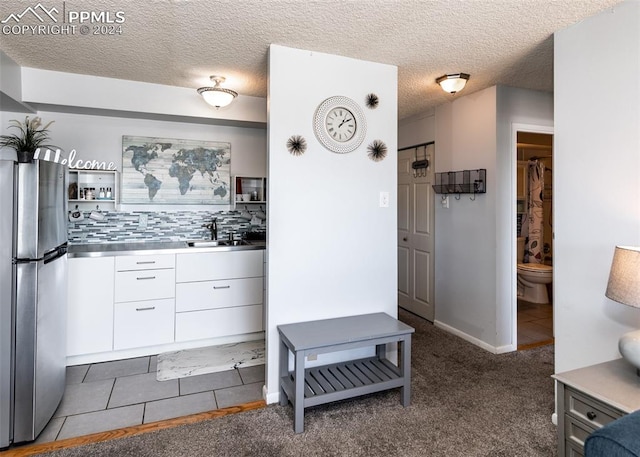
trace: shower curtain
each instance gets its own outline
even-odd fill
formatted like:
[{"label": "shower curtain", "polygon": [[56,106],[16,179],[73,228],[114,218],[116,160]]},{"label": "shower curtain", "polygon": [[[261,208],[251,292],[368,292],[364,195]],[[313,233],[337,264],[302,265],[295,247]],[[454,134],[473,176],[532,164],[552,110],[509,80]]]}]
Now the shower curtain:
[{"label": "shower curtain", "polygon": [[543,259],[543,205],[544,183],[544,165],[539,159],[529,160],[528,167],[528,201],[527,224],[528,231],[525,249],[525,262],[534,263],[542,263]]}]

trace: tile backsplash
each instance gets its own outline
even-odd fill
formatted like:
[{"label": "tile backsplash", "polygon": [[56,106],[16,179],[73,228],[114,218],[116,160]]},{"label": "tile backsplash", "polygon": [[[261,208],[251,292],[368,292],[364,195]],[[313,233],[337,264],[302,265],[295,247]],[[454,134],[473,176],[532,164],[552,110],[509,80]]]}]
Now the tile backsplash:
[{"label": "tile backsplash", "polygon": [[[234,211],[159,211],[155,212],[139,211],[99,211],[98,220],[90,217],[91,212],[84,211],[82,220],[68,221],[68,230],[69,244],[112,242],[126,242],[152,240],[157,241],[168,241],[192,239],[209,239],[211,235],[210,230],[202,226],[211,222],[213,218],[217,218],[218,232],[218,239],[228,238],[230,232],[241,234],[248,231],[265,232],[267,222],[256,217],[249,221],[246,212]],[[252,211],[250,215],[255,216],[256,211]]]}]

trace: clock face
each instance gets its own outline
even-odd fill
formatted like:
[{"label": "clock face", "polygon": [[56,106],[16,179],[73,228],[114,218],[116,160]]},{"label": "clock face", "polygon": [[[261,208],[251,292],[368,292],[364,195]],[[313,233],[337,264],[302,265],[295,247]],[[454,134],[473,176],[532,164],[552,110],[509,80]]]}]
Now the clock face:
[{"label": "clock face", "polygon": [[352,99],[342,96],[336,96],[325,99],[318,107],[313,120],[315,134],[317,138],[323,146],[333,152],[340,153],[345,153],[353,151],[358,148],[364,139],[366,132],[366,124],[364,115],[361,109]]},{"label": "clock face", "polygon": [[357,125],[353,113],[346,108],[342,107],[335,107],[326,115],[325,124],[327,132],[335,141],[344,143],[352,139],[356,133]]}]

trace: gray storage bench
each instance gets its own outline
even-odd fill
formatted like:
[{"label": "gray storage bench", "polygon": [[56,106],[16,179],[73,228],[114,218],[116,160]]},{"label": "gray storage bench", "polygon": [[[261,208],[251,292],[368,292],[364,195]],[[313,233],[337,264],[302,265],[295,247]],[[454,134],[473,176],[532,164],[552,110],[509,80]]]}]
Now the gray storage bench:
[{"label": "gray storage bench", "polygon": [[[406,407],[410,404],[411,336],[415,329],[383,313],[370,314],[282,325],[278,326],[280,341],[279,371],[280,379],[280,403],[283,407],[290,401],[294,408],[294,431],[299,434],[304,431],[304,408],[393,388],[401,388],[401,404]],[[376,355],[372,357],[311,368],[304,368],[307,355],[325,353],[376,346]],[[397,367],[386,358],[386,344],[399,342],[400,355]],[[289,351],[294,354],[294,370],[289,372]]]}]

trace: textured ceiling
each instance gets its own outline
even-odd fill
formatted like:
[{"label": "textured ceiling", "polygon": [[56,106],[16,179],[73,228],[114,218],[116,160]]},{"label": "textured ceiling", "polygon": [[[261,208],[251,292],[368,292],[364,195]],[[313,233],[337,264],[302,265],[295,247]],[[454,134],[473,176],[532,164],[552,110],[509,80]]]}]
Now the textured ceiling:
[{"label": "textured ceiling", "polygon": [[[399,119],[424,112],[452,98],[435,84],[435,78],[445,73],[464,72],[472,75],[463,95],[498,84],[545,91],[553,91],[553,33],[617,4],[620,0],[220,0],[162,0],[150,1],[102,0],[41,0],[40,5],[63,12],[78,11],[124,13],[121,35],[111,36],[3,34],[0,38],[0,48],[21,66],[195,88],[210,84],[208,75],[217,74],[227,76],[225,86],[245,95],[266,97],[267,54],[270,43],[395,65],[399,68]],[[37,1],[1,0],[0,21],[38,5]],[[20,24],[40,24],[30,13],[22,17]],[[5,24],[17,24],[13,18]]]}]

